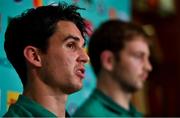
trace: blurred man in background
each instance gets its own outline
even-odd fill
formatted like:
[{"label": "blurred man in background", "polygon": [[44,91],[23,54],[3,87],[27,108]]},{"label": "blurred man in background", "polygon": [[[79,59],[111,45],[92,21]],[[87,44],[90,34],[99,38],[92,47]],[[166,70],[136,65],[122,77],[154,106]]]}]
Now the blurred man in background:
[{"label": "blurred man in background", "polygon": [[119,20],[111,20],[104,23],[95,31],[90,39],[89,46],[89,54],[91,63],[95,73],[97,77],[97,88],[93,92],[91,96],[85,102],[76,112],[73,116],[80,117],[78,116],[89,117],[122,117],[138,117],[143,115],[135,109],[136,108],[131,104],[131,100],[132,94],[139,90],[139,89],[143,88],[144,83],[148,77],[149,72],[152,70],[152,67],[149,60],[150,53],[149,49],[151,42],[148,36],[142,28],[132,23],[123,22]]},{"label": "blurred man in background", "polygon": [[72,93],[79,90],[82,86],[82,80],[85,75],[85,69],[84,65],[88,60],[89,58],[85,52],[84,49],[85,42],[84,37],[85,33],[86,33],[84,20],[81,16],[77,11],[79,7],[72,5],[63,4],[59,3],[58,5],[54,5],[44,6],[36,8],[32,8],[21,15],[12,19],[7,28],[5,35],[5,43],[4,45],[8,60],[10,61],[18,74],[22,82],[24,89],[23,95],[20,95],[16,103],[10,106],[8,111],[5,115],[5,117],[56,117],[56,116],[63,117],[65,116],[65,106],[68,94]]}]

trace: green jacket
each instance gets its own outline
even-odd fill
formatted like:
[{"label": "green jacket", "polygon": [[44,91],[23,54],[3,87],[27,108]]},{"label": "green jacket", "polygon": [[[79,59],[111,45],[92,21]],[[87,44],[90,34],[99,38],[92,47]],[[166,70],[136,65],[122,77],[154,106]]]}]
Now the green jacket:
[{"label": "green jacket", "polygon": [[32,100],[25,96],[21,95],[20,95],[16,103],[10,106],[7,112],[4,116],[5,117],[56,117],[55,114],[52,113],[36,102]]},{"label": "green jacket", "polygon": [[95,89],[93,93],[91,95],[85,102],[75,113],[73,116],[78,117],[142,117],[142,114],[135,109],[135,107],[133,107],[130,103],[130,109],[129,111],[123,108],[117,104],[109,97],[104,94],[100,91],[96,89]]}]

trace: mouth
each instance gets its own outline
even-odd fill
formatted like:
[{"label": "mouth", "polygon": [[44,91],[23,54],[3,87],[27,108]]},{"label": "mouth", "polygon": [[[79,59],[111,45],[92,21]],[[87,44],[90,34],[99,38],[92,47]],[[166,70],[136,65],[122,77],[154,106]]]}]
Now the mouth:
[{"label": "mouth", "polygon": [[85,76],[85,69],[84,68],[80,68],[76,70],[75,73],[80,79],[83,79]]},{"label": "mouth", "polygon": [[148,76],[148,74],[142,74],[141,78],[143,79],[141,80],[147,80]]}]

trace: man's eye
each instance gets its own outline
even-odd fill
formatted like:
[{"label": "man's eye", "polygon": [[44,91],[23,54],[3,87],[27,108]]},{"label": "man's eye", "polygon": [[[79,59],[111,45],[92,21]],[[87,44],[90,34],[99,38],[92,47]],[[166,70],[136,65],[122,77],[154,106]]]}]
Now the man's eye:
[{"label": "man's eye", "polygon": [[142,55],[139,55],[137,54],[133,56],[136,58],[142,58]]},{"label": "man's eye", "polygon": [[131,55],[133,56],[133,57],[137,59],[139,59],[143,58],[143,54],[136,53]]},{"label": "man's eye", "polygon": [[75,48],[75,44],[74,43],[70,43],[66,45],[68,46],[66,47],[73,49]]}]

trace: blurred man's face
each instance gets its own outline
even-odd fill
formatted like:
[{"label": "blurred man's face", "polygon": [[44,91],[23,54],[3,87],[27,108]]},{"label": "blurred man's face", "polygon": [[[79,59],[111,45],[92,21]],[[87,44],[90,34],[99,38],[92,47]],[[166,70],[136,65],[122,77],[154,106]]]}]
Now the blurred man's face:
[{"label": "blurred man's face", "polygon": [[44,80],[53,91],[60,91],[64,93],[70,93],[74,92],[78,90],[82,87],[82,79],[84,78],[85,74],[85,69],[84,64],[88,61],[89,57],[88,56],[84,50],[84,40],[79,30],[74,23],[67,21],[59,21],[57,24],[57,28],[55,32],[50,38],[48,44],[49,42],[48,50],[47,48],[47,53],[43,54],[42,55],[42,59],[43,65],[41,71],[41,75]]},{"label": "blurred man's face", "polygon": [[142,36],[136,36],[138,37],[133,37],[135,38],[131,40],[127,42],[126,42],[124,47],[119,53],[119,60],[116,60],[115,65],[113,71],[114,78],[118,81],[119,84],[122,88],[123,89],[129,92],[133,92],[142,88],[144,84],[145,81],[148,77],[149,72],[152,70],[152,67],[149,61],[149,57],[150,53],[148,45],[145,41]]}]

